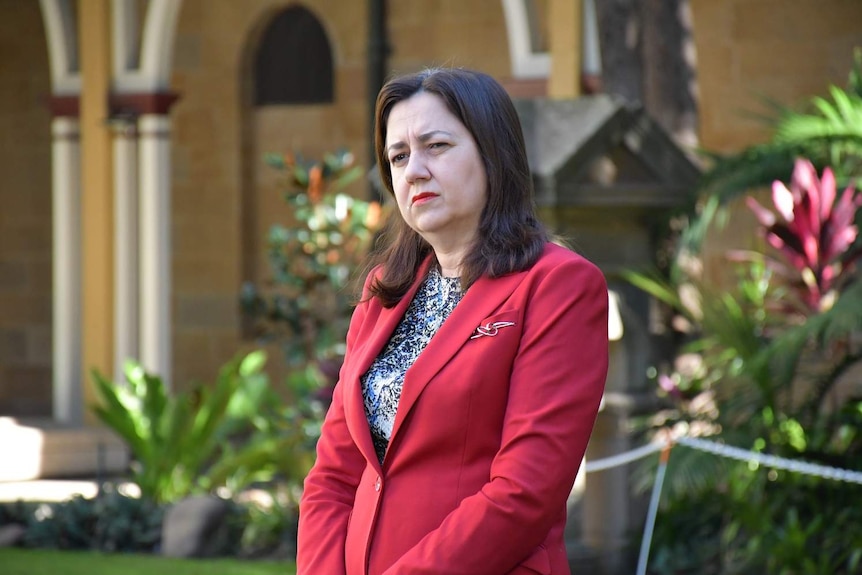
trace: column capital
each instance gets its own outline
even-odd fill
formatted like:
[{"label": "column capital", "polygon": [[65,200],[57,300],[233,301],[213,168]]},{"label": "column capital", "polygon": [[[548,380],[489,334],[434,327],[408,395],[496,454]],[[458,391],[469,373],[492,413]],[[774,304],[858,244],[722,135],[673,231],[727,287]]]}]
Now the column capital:
[{"label": "column capital", "polygon": [[172,92],[138,92],[134,93],[113,93],[110,97],[110,108],[112,114],[137,116],[146,115],[167,115],[171,107],[180,97],[178,93]]},{"label": "column capital", "polygon": [[59,95],[55,94],[46,98],[46,104],[53,118],[54,117],[79,117],[80,113],[80,96],[76,94]]},{"label": "column capital", "polygon": [[[167,115],[175,102],[179,100],[180,94],[173,92],[140,92],[138,93],[114,93],[109,96],[109,107],[111,115],[125,115],[135,117],[143,115]],[[53,95],[46,98],[46,104],[53,117],[78,117],[80,113],[80,96],[76,94],[67,94],[65,95]]]}]

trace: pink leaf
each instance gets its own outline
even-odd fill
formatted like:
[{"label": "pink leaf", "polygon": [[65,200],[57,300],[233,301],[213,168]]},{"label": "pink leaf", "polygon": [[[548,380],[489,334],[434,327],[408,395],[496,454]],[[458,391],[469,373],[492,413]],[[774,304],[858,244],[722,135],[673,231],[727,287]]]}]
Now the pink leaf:
[{"label": "pink leaf", "polygon": [[834,224],[837,228],[842,228],[851,224],[854,218],[856,210],[860,204],[861,197],[855,195],[852,187],[848,187],[844,191],[833,209],[832,217]]},{"label": "pink leaf", "polygon": [[766,237],[768,243],[774,248],[780,251],[798,272],[807,267],[808,263],[804,257],[801,247],[788,244],[782,237],[773,232],[769,232]]},{"label": "pink leaf", "polygon": [[794,170],[791,179],[791,187],[797,187],[801,190],[807,190],[814,187],[817,177],[816,170],[810,161],[800,158],[795,161],[794,166]]},{"label": "pink leaf", "polygon": [[768,228],[775,224],[775,217],[774,213],[767,209],[757,202],[758,201],[750,196],[746,198],[746,204],[751,210],[757,218],[761,225]]},{"label": "pink leaf", "polygon": [[855,226],[850,226],[840,230],[832,237],[829,248],[829,261],[830,261],[838,257],[846,251],[853,243],[858,235],[858,231]]},{"label": "pink leaf", "polygon": [[824,289],[824,291],[828,291],[828,288],[834,280],[838,275],[837,269],[839,266],[834,264],[825,267],[821,273],[822,279],[823,281],[821,283]]},{"label": "pink leaf", "polygon": [[[820,182],[817,176],[816,170],[809,160],[797,159],[795,165],[791,185],[796,203],[796,218],[799,219],[803,212],[812,235],[819,236],[821,229],[821,197]],[[804,207],[804,211],[800,213],[800,207]]]},{"label": "pink leaf", "polygon": [[773,183],[772,192],[773,202],[777,210],[784,220],[790,222],[794,220],[794,199],[792,194],[782,182],[777,180]]},{"label": "pink leaf", "polygon": [[821,219],[825,221],[829,220],[834,202],[836,197],[836,183],[834,175],[831,169],[827,167],[822,174],[820,188],[821,193],[820,208]]}]

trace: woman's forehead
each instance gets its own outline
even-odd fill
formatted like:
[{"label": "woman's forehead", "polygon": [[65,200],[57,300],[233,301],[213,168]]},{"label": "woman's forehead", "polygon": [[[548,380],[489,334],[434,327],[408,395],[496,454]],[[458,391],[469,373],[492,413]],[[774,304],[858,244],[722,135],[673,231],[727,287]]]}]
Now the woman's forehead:
[{"label": "woman's forehead", "polygon": [[452,132],[466,130],[458,118],[450,111],[441,97],[435,94],[427,92],[420,92],[393,105],[387,120],[387,143],[391,143],[391,139],[422,134],[430,131],[441,130]]}]

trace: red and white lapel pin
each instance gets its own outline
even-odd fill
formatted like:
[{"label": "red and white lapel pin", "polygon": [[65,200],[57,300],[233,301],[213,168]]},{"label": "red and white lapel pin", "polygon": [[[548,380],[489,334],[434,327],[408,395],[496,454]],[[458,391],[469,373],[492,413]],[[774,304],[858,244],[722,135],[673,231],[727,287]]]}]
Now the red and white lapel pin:
[{"label": "red and white lapel pin", "polygon": [[496,322],[489,322],[484,325],[479,325],[469,339],[476,339],[485,336],[491,337],[496,336],[501,328],[503,328],[516,325],[515,323],[510,321],[500,321]]}]

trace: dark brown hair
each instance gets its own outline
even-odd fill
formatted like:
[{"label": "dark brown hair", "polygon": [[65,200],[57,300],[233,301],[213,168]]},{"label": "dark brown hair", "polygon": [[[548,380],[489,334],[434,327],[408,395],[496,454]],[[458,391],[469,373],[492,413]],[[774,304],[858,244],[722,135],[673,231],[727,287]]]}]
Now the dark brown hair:
[{"label": "dark brown hair", "polygon": [[[377,164],[384,188],[394,197],[390,166],[385,151],[388,117],[394,105],[420,92],[436,94],[467,129],[475,140],[487,177],[488,199],[482,213],[475,242],[461,263],[461,284],[465,289],[483,275],[497,277],[531,267],[541,254],[548,236],[536,215],[533,200],[533,188],[520,121],[510,98],[500,84],[484,73],[464,69],[434,68],[417,73],[393,78],[384,85],[377,98],[375,116],[375,147]],[[431,251],[431,246],[405,223],[398,210],[393,210],[371,262],[371,266],[382,264],[382,272],[370,287],[372,296],[378,297],[384,306],[391,307],[402,298],[415,278],[421,263]]]}]

